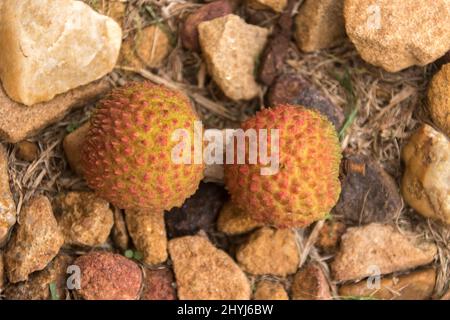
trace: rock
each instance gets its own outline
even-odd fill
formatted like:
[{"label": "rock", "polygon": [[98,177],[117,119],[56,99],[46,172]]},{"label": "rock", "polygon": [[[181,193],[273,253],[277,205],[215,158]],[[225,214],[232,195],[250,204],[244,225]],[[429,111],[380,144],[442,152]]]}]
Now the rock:
[{"label": "rock", "polygon": [[233,260],[232,258],[223,251],[216,248],[206,239],[200,236],[187,236],[174,239],[169,242],[169,252],[173,262],[174,269],[178,290],[178,296],[180,300],[246,300],[250,299],[251,291],[250,285],[246,276]]},{"label": "rock", "polygon": [[445,136],[427,125],[423,125],[413,134],[408,142],[404,147],[402,151],[402,158],[406,165],[406,169],[403,176],[401,189],[403,197],[407,203],[423,216],[439,220],[450,225],[450,186],[449,182],[450,176],[450,142]]},{"label": "rock", "polygon": [[176,291],[174,285],[174,279],[172,271],[170,269],[164,268],[165,269],[151,270],[146,270],[145,274],[144,285],[143,291],[141,296],[141,300],[177,300]]},{"label": "rock", "polygon": [[400,232],[390,225],[386,225],[373,223],[365,226],[349,228],[343,236],[341,240],[341,247],[334,260],[331,265],[334,280],[338,281],[355,280],[374,275],[378,270],[380,274],[386,274],[415,268],[416,267],[428,264],[433,261],[437,251],[436,246],[432,243],[421,240],[414,234],[404,231]]},{"label": "rock", "polygon": [[198,25],[202,22],[225,16],[232,13],[233,9],[229,1],[227,0],[217,0],[202,6],[187,17],[185,21],[181,30],[180,35],[182,42],[183,46],[188,49],[199,52],[200,50],[199,38],[198,29]]},{"label": "rock", "polygon": [[125,213],[126,224],[129,233],[137,250],[143,254],[143,261],[148,264],[152,265],[162,263],[167,260],[167,239],[164,221],[164,214],[161,212],[155,212],[147,210],[136,211],[128,210]]},{"label": "rock", "polygon": [[15,230],[5,252],[5,262],[8,279],[12,283],[27,280],[30,273],[44,269],[51,260],[56,256],[64,241],[64,239],[55,219],[49,199],[44,196],[38,196],[30,201],[22,210],[19,217],[18,227]]},{"label": "rock", "polygon": [[66,245],[87,246],[91,247],[103,244],[107,241],[113,225],[113,213],[110,208],[108,202],[96,196],[94,192],[68,192],[67,194],[59,196],[56,201],[55,215],[62,233],[63,233]]},{"label": "rock", "polygon": [[143,279],[141,270],[137,264],[121,255],[108,252],[91,252],[76,259],[74,264],[80,268],[81,274],[81,280],[80,289],[76,291],[84,300],[134,300],[138,298]]},{"label": "rock", "polygon": [[124,65],[136,68],[156,68],[161,66],[163,62],[170,52],[172,48],[168,34],[157,25],[153,25],[138,31],[136,34],[128,36],[124,41],[122,45],[121,54],[119,60],[121,65]]},{"label": "rock", "polygon": [[296,272],[299,262],[299,256],[298,247],[296,241],[295,233],[288,229],[281,229],[277,230],[268,227],[264,227],[253,232],[246,242],[238,248],[236,255],[236,259],[242,268],[247,272],[256,275],[262,275],[269,274],[283,277]]},{"label": "rock", "polygon": [[301,77],[293,75],[282,75],[275,80],[275,81],[269,89],[267,96],[267,102],[269,106],[275,106],[279,104],[288,104],[301,105],[314,110],[318,111],[327,117],[329,121],[331,121],[337,130],[341,128],[345,119],[343,110],[332,103],[329,99],[324,96],[322,92],[305,79]]},{"label": "rock", "polygon": [[373,0],[346,0],[344,11],[346,30],[349,37],[364,60],[374,65],[379,66],[390,72],[396,72],[414,65],[423,66],[432,62],[445,54],[450,48],[450,38],[447,33],[450,28],[450,7],[447,0],[431,0],[406,2],[402,0],[387,0],[377,1],[375,5]]},{"label": "rock", "polygon": [[346,225],[341,222],[333,220],[327,220],[324,224],[318,235],[317,240],[315,245],[323,251],[329,253],[336,251],[340,242],[341,237],[344,233],[346,229]]},{"label": "rock", "polygon": [[[65,254],[58,254],[44,270],[34,273],[30,276],[28,281],[18,283],[8,286],[5,292],[6,299],[11,300],[47,300],[51,299],[66,300],[66,290],[67,269],[74,259],[70,256]],[[56,287],[53,298],[49,287],[54,285]]]},{"label": "rock", "polygon": [[310,52],[333,47],[341,43],[345,37],[345,26],[343,14],[344,0],[305,0],[299,9],[296,19],[296,29],[295,34],[298,47],[305,52]]},{"label": "rock", "polygon": [[241,18],[230,13],[229,15],[200,23],[198,27],[200,43],[204,57],[210,73],[214,80],[222,90],[226,96],[234,100],[248,100],[254,98],[260,93],[260,89],[254,78],[255,66],[259,56],[264,47],[268,33],[267,29],[245,23]]},{"label": "rock", "polygon": [[433,292],[436,280],[436,272],[434,268],[428,268],[428,269],[416,271],[405,275],[392,276],[388,276],[381,279],[379,288],[377,287],[371,287],[376,284],[371,280],[368,287],[368,281],[364,280],[357,283],[352,283],[344,285],[339,288],[339,295],[343,297],[351,297],[355,296],[360,297],[371,297],[376,299],[389,300],[425,300],[430,298]]},{"label": "rock", "polygon": [[227,202],[223,207],[220,213],[217,223],[217,227],[218,231],[222,232],[228,235],[236,235],[246,233],[253,230],[258,227],[262,226],[262,224],[254,221],[248,214],[246,214],[241,210],[234,206],[231,202]]},{"label": "rock", "polygon": [[316,263],[309,263],[296,273],[293,280],[291,288],[291,294],[293,300],[331,300],[332,296],[330,292],[330,288],[328,282],[324,273],[320,266]]},{"label": "rock", "polygon": [[112,19],[99,14],[80,1],[66,0],[56,2],[49,0],[35,1],[27,0],[4,2],[1,17],[3,21],[0,28],[0,47],[8,48],[8,51],[0,51],[0,76],[3,86],[9,97],[15,101],[29,106],[42,102],[50,101],[57,95],[99,79],[111,71],[114,67],[120,50],[122,34],[120,26]]},{"label": "rock", "polygon": [[171,238],[188,235],[194,235],[200,230],[208,231],[214,227],[218,215],[223,205],[227,201],[228,197],[226,190],[223,187],[213,183],[204,183],[202,182],[194,195],[187,199],[181,208],[174,208],[165,213],[165,219],[168,236]]},{"label": "rock", "polygon": [[125,251],[129,246],[129,237],[123,212],[119,209],[118,208],[114,208],[114,224],[112,232],[112,237],[113,241],[116,246],[117,247],[123,251]]},{"label": "rock", "polygon": [[444,65],[438,73],[434,75],[433,79],[431,81],[428,91],[428,106],[432,120],[440,129],[444,133],[450,138],[450,63]]},{"label": "rock", "polygon": [[292,12],[293,8],[296,3],[294,0],[289,0],[287,9],[282,13],[277,21],[261,56],[260,60],[259,73],[258,77],[260,81],[266,85],[271,85],[275,78],[284,70],[284,61],[288,53],[292,34],[292,27],[293,23]]},{"label": "rock", "polygon": [[16,156],[21,160],[29,162],[32,162],[38,158],[39,152],[38,146],[34,143],[29,141],[22,141],[17,144],[17,151]]},{"label": "rock", "polygon": [[342,216],[346,220],[353,222],[366,224],[373,222],[385,222],[393,220],[398,216],[403,206],[398,186],[393,178],[388,174],[384,170],[379,163],[368,157],[360,155],[350,155],[345,158],[343,165],[344,169],[344,175],[342,179],[342,190],[338,201],[335,207],[335,213]]},{"label": "rock", "polygon": [[91,123],[87,122],[72,132],[67,135],[66,136],[63,141],[63,146],[66,158],[72,170],[78,175],[83,176],[83,172],[81,164],[81,148],[89,131]]},{"label": "rock", "polygon": [[1,293],[4,287],[6,280],[5,275],[5,271],[4,260],[3,253],[4,252],[0,251],[0,293]]},{"label": "rock", "polygon": [[6,151],[2,144],[0,144],[0,248],[4,245],[8,239],[9,233],[12,227],[16,222],[16,206],[10,188],[8,168],[8,156]]},{"label": "rock", "polygon": [[110,90],[111,86],[110,82],[105,78],[103,79],[75,89],[63,94],[59,95],[51,101],[35,105],[31,108],[22,105],[12,101],[6,95],[0,85],[0,138],[12,143],[16,143],[36,134],[49,125],[60,120],[68,113],[72,110],[95,101],[99,97],[106,93]]},{"label": "rock", "polygon": [[283,12],[283,11],[286,6],[288,2],[287,0],[248,0],[248,3],[252,8],[257,9],[265,9],[269,8],[276,12]]},{"label": "rock", "polygon": [[289,300],[288,295],[284,287],[281,283],[268,280],[262,280],[257,283],[255,291],[253,296],[253,300]]},{"label": "rock", "polygon": [[122,26],[126,10],[126,3],[119,0],[104,0],[100,1],[96,0],[81,0],[91,6],[94,9],[102,14],[106,15],[112,18],[120,25]]}]

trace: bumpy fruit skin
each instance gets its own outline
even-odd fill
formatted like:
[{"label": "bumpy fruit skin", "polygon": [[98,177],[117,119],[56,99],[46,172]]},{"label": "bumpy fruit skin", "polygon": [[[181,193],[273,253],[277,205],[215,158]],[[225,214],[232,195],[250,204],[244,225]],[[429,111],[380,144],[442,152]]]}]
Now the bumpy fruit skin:
[{"label": "bumpy fruit skin", "polygon": [[248,147],[246,147],[246,164],[226,164],[225,169],[225,182],[234,203],[251,216],[254,220],[279,227],[301,227],[323,218],[328,214],[337,201],[341,190],[339,179],[339,167],[342,156],[338,138],[334,127],[325,117],[318,113],[300,106],[280,105],[274,108],[264,109],[242,124],[242,130],[253,129],[268,129],[268,155],[271,155],[270,129],[279,129],[279,156],[280,162],[278,174],[270,175],[261,175],[260,168],[268,166],[260,164],[259,157],[257,164],[248,164]]},{"label": "bumpy fruit skin", "polygon": [[194,143],[194,123],[197,118],[187,98],[181,93],[147,82],[136,82],[125,87],[116,89],[100,102],[91,120],[91,127],[82,150],[82,164],[85,177],[89,186],[96,191],[98,195],[106,199],[118,207],[125,209],[147,209],[159,212],[179,206],[197,190],[200,181],[203,177],[203,164],[176,164],[171,159],[172,150],[180,141],[172,140],[172,133],[177,129],[185,129],[189,132],[192,152]]}]

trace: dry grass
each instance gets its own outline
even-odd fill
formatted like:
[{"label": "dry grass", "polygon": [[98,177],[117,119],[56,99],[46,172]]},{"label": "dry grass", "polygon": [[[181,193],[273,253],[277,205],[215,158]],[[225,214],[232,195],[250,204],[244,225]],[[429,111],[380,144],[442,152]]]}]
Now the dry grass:
[{"label": "dry grass", "polygon": [[[342,140],[342,146],[345,150],[369,155],[379,161],[389,173],[398,180],[402,172],[400,153],[401,147],[420,121],[428,121],[422,105],[425,90],[433,68],[411,68],[402,72],[391,74],[369,65],[361,60],[349,42],[336,49],[309,54],[300,53],[292,42],[285,72],[304,76],[314,83],[329,98],[338,106],[344,109],[347,116],[356,108],[356,116]],[[206,126],[215,128],[234,127],[242,120],[264,106],[262,97],[248,102],[233,102],[225,97],[207,75],[205,66],[199,54],[185,51],[178,41],[163,68],[151,70],[132,70],[122,65],[111,77],[118,86],[131,80],[147,78],[185,91],[192,99],[196,109]],[[77,111],[31,140],[37,142],[41,151],[39,159],[31,164],[17,160],[15,146],[9,147],[12,188],[20,211],[24,203],[35,194],[42,193],[52,196],[61,191],[86,188],[84,182],[70,171],[63,154],[61,143],[69,128],[86,121],[92,106],[88,106],[83,110]],[[172,36],[176,36],[180,19],[199,6],[183,0],[129,0],[124,29],[126,36],[135,30],[154,23],[165,24],[169,29]],[[397,225],[401,228],[414,229],[418,235],[435,241],[439,248],[439,255],[436,263],[439,273],[435,294],[441,294],[448,284],[450,276],[450,230],[434,222],[421,218],[406,206],[398,218]],[[319,262],[330,279],[326,257],[320,256],[314,245],[316,234],[321,225],[321,221],[311,230],[298,230],[298,240],[303,264],[308,259]],[[270,26],[275,20],[272,14],[260,24]],[[331,281],[333,292],[337,297],[336,287]],[[146,6],[152,6],[152,12],[147,11]],[[351,83],[351,87],[344,88],[345,83]],[[241,14],[247,14],[242,9]]]}]

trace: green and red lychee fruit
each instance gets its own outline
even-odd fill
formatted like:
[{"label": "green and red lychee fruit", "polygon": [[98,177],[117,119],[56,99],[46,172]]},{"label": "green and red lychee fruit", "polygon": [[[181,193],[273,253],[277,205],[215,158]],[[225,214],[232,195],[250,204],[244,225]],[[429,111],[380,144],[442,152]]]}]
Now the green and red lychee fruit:
[{"label": "green and red lychee fruit", "polygon": [[85,177],[89,186],[101,196],[120,208],[127,209],[148,209],[158,212],[182,205],[185,199],[192,195],[197,189],[200,181],[203,177],[203,164],[175,163],[172,158],[172,150],[180,142],[172,140],[172,133],[178,129],[186,129],[190,136],[190,141],[194,141],[194,123],[197,119],[188,99],[182,93],[147,82],[137,82],[124,87],[116,89],[100,102],[91,119],[91,127],[82,150],[82,164]]},{"label": "green and red lychee fruit", "polygon": [[[271,129],[278,129],[279,137],[279,168],[277,173],[272,175],[261,175],[261,168],[269,166],[258,160],[256,164],[249,164],[249,148],[247,143],[245,149],[245,164],[226,164],[225,169],[225,182],[234,203],[248,214],[256,221],[280,227],[302,227],[325,217],[336,203],[340,193],[339,168],[342,155],[338,137],[332,124],[321,114],[301,106],[281,105],[274,108],[264,109],[243,123],[241,127],[244,131],[248,129],[267,129],[267,155],[272,149],[270,135]],[[235,144],[235,152],[239,151]]]}]

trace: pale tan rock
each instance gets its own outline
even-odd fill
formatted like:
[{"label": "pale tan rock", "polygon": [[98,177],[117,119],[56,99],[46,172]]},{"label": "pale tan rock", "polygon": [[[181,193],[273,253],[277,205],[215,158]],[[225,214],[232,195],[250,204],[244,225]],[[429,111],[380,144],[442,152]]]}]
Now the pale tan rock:
[{"label": "pale tan rock", "polygon": [[223,251],[216,248],[205,238],[200,236],[186,236],[169,240],[169,252],[173,262],[174,269],[178,291],[178,296],[180,300],[245,300],[250,299],[251,291],[250,285],[246,276],[230,256]]},{"label": "pale tan rock", "polygon": [[108,92],[111,88],[110,82],[105,78],[81,87],[80,87],[58,96],[49,102],[39,104],[35,105],[31,108],[12,101],[5,93],[0,85],[0,138],[8,142],[15,143],[23,140],[37,133],[49,125],[59,120],[72,110],[84,106],[89,103],[93,102],[100,96]]},{"label": "pale tan rock", "polygon": [[442,66],[441,70],[435,75],[431,81],[428,91],[428,106],[432,120],[442,131],[444,133],[450,138],[450,63],[449,63]]},{"label": "pale tan rock", "polygon": [[17,144],[17,151],[16,155],[20,160],[31,162],[37,159],[39,154],[39,150],[38,146],[34,143],[29,141],[22,141]]},{"label": "pale tan rock", "polygon": [[49,199],[44,196],[38,196],[30,201],[21,211],[18,222],[19,224],[9,242],[5,252],[5,260],[6,270],[8,278],[11,283],[27,280],[30,273],[44,269],[47,265],[57,254],[64,241],[64,239],[55,219]]},{"label": "pale tan rock", "polygon": [[128,231],[137,250],[143,254],[143,261],[150,265],[162,263],[167,260],[168,255],[167,252],[167,239],[164,220],[164,212],[156,212],[145,210],[138,211],[126,210],[125,217]]},{"label": "pale tan rock", "polygon": [[256,97],[261,90],[255,80],[254,74],[256,62],[266,42],[268,33],[267,29],[245,23],[241,18],[232,14],[208,21],[201,22],[198,27],[200,43],[204,57],[211,75],[214,80],[222,90],[226,96],[234,100],[248,100]]},{"label": "pale tan rock", "polygon": [[[27,281],[16,283],[7,287],[4,294],[8,300],[46,300],[53,299],[66,300],[66,288],[67,290],[66,280],[68,276],[67,271],[68,266],[74,261],[73,257],[65,254],[60,254],[54,258],[44,270],[38,271],[32,274]],[[50,288],[51,284],[55,286],[54,296],[52,296]]]},{"label": "pale tan rock", "polygon": [[431,263],[434,259],[437,252],[435,244],[421,240],[417,235],[404,231],[400,232],[394,226],[375,223],[359,227],[354,227],[347,229],[346,233],[342,236],[340,249],[331,265],[334,280],[338,281],[355,280],[360,279],[378,274],[388,274],[394,272],[406,270]]},{"label": "pale tan rock", "polygon": [[299,254],[295,234],[292,230],[286,229],[273,229],[268,227],[264,227],[253,232],[245,243],[239,247],[236,254],[236,258],[239,264],[245,271],[255,275],[260,275],[269,274],[283,277],[296,272],[299,262]]},{"label": "pale tan rock", "polygon": [[376,287],[376,283],[371,279],[367,280],[363,280],[357,283],[345,284],[339,288],[339,295],[344,298],[347,297],[370,297],[375,299],[390,300],[425,300],[430,298],[434,289],[436,281],[436,271],[432,268],[416,271],[403,275],[383,277],[380,281],[379,287]]},{"label": "pale tan rock", "polygon": [[103,77],[113,69],[117,60],[122,40],[122,32],[120,26],[111,18],[101,15],[81,1],[67,0],[52,1],[48,0],[35,1],[31,0],[5,1],[1,12],[0,37],[0,47],[9,49],[0,51],[0,77],[6,92],[11,99],[29,106],[42,102],[50,101],[57,95],[99,79]]},{"label": "pale tan rock", "polygon": [[309,263],[297,272],[294,277],[291,288],[291,294],[293,300],[328,300],[332,299],[329,285],[325,275],[323,271],[320,266],[316,263]]},{"label": "pale tan rock", "polygon": [[284,287],[281,283],[268,280],[262,280],[257,283],[255,291],[253,296],[253,300],[289,300],[288,295]]},{"label": "pale tan rock", "polygon": [[415,1],[393,0],[345,0],[344,14],[347,34],[364,60],[374,65],[379,66],[390,72],[396,72],[414,65],[422,66],[431,63],[445,54],[450,48],[450,38],[447,33],[450,28],[450,3],[446,0],[431,0]]},{"label": "pale tan rock", "polygon": [[63,233],[66,245],[89,246],[97,246],[105,243],[111,231],[113,224],[113,213],[109,206],[108,202],[96,196],[94,192],[68,192],[67,194],[59,196],[55,202],[55,215],[62,233]]},{"label": "pale tan rock", "polygon": [[262,226],[262,224],[254,221],[250,216],[234,206],[231,202],[227,202],[222,208],[219,215],[217,222],[217,229],[222,232],[228,235],[233,235],[242,234],[253,230],[258,227]]},{"label": "pale tan rock", "polygon": [[5,278],[5,271],[4,260],[3,253],[4,252],[0,251],[0,293],[1,293],[4,287],[6,279]]},{"label": "pale tan rock", "polygon": [[341,43],[345,37],[345,26],[343,14],[344,0],[305,0],[300,7],[295,21],[296,29],[295,34],[298,47],[305,52],[310,52],[333,47]]},{"label": "pale tan rock", "polygon": [[446,136],[433,129],[430,125],[422,125],[411,137],[409,141],[404,147],[402,151],[402,158],[406,165],[406,169],[403,176],[401,188],[402,194],[406,202],[418,212],[426,217],[439,220],[450,225],[450,142]]},{"label": "pale tan rock", "polygon": [[8,168],[8,157],[5,149],[1,143],[0,145],[0,248],[4,245],[8,237],[10,230],[16,221],[16,206],[10,188]]},{"label": "pale tan rock", "polygon": [[78,128],[74,131],[70,133],[64,138],[63,142],[63,146],[66,158],[72,170],[78,175],[83,176],[83,171],[81,163],[81,148],[88,133],[90,128],[90,124],[91,123],[87,122]]},{"label": "pale tan rock", "polygon": [[283,12],[283,11],[286,6],[288,2],[287,0],[248,0],[248,3],[252,8],[257,9],[265,9],[269,8],[276,12]]}]

